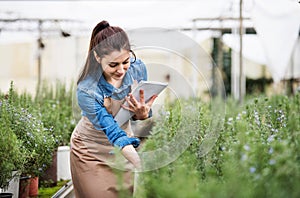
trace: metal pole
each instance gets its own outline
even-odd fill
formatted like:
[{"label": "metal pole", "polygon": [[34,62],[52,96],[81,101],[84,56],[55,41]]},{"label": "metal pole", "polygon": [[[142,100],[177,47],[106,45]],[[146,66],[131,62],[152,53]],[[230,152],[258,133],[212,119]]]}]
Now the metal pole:
[{"label": "metal pole", "polygon": [[291,64],[291,71],[290,86],[290,93],[288,94],[293,95],[294,93],[294,83],[295,79],[294,74],[294,58],[296,46],[296,44],[293,49],[292,55],[291,58],[291,62],[290,60]]},{"label": "metal pole", "polygon": [[38,94],[40,90],[41,80],[41,66],[42,62],[41,61],[42,45],[43,45],[42,40],[42,30],[41,25],[42,27],[42,22],[40,19],[38,22],[38,30],[39,34],[38,41],[38,51],[37,55],[38,71],[38,77],[37,88],[37,92]]},{"label": "metal pole", "polygon": [[239,103],[241,104],[243,103],[243,99],[245,94],[245,78],[243,68],[243,54],[242,56],[243,50],[243,17],[242,12],[243,0],[240,0],[239,11],[239,20],[240,24],[239,31],[239,41],[240,45],[239,58],[240,71],[239,80]]},{"label": "metal pole", "polygon": [[[197,93],[199,87],[198,86],[198,82],[196,72],[193,71],[193,68],[192,71],[192,77],[193,89],[194,93]],[[194,42],[195,40],[197,43],[197,25],[196,21],[193,21],[193,25],[192,30]],[[192,55],[192,60],[196,67],[197,65],[198,67],[198,57],[199,59],[197,52],[194,50],[191,51]]]}]

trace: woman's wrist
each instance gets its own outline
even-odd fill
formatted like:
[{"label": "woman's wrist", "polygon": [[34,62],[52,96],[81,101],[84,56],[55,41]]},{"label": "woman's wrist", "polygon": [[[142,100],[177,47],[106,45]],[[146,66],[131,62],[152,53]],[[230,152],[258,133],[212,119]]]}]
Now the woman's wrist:
[{"label": "woman's wrist", "polygon": [[132,117],[134,121],[135,120],[144,120],[148,118],[152,117],[152,109],[150,109],[148,113],[143,116],[142,118],[138,117],[136,114]]},{"label": "woman's wrist", "polygon": [[144,120],[148,118],[149,117],[148,114],[142,115],[136,115],[136,113],[133,117],[134,120]]},{"label": "woman's wrist", "polygon": [[135,168],[140,169],[141,167],[141,161],[139,156],[135,149],[132,145],[127,145],[122,148],[122,154],[123,154],[125,158],[133,164]]}]

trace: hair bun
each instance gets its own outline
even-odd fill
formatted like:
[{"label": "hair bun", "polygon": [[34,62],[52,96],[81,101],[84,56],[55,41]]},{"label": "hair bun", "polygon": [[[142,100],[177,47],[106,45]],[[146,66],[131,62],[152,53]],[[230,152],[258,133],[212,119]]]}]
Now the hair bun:
[{"label": "hair bun", "polygon": [[92,36],[95,36],[97,33],[110,26],[108,22],[104,20],[102,21],[101,22],[97,24],[92,33]]},{"label": "hair bun", "polygon": [[108,22],[104,20],[100,22],[99,25],[99,29],[100,31],[110,26]]}]

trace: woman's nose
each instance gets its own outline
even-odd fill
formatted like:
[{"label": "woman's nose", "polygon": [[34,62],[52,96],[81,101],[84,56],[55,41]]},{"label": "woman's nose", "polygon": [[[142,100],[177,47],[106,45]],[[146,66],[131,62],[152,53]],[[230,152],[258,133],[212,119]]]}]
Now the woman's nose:
[{"label": "woman's nose", "polygon": [[124,72],[125,70],[126,65],[124,64],[119,64],[118,68],[117,69],[118,72]]}]

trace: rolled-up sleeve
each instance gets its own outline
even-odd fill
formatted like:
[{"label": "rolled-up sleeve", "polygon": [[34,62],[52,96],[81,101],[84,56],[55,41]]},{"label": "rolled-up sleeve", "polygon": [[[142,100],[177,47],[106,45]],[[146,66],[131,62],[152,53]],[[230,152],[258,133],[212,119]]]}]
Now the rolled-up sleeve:
[{"label": "rolled-up sleeve", "polygon": [[133,145],[134,147],[138,147],[140,142],[141,141],[137,138],[132,137],[128,137],[124,130],[121,129],[110,113],[109,114],[101,101],[95,100],[97,99],[85,91],[81,89],[77,90],[77,94],[78,104],[82,111],[83,111],[83,115],[87,117],[92,123],[94,125],[95,129],[104,131],[108,139],[111,144],[117,147],[122,148],[127,145]]}]

